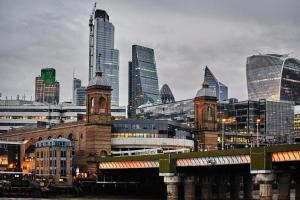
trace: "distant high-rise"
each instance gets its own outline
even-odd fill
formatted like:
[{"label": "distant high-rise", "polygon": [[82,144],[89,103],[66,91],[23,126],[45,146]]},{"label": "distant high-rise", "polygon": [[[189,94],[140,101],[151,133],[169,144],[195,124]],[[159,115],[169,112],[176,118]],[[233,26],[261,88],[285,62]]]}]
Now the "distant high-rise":
[{"label": "distant high-rise", "polygon": [[209,86],[210,88],[214,88],[215,91],[218,99],[219,101],[223,101],[228,99],[228,87],[222,83],[218,81],[214,75],[206,65],[205,69],[204,82],[206,82]]},{"label": "distant high-rise", "polygon": [[111,104],[118,106],[119,104],[119,50],[114,49],[114,26],[109,20],[109,16],[106,11],[97,9],[98,10],[94,10],[90,18],[89,23],[90,30],[89,51],[89,81],[92,79],[95,73],[97,65],[98,65],[112,88],[112,93]]},{"label": "distant high-rise", "polygon": [[129,71],[128,102],[128,117],[134,117],[136,108],[139,106],[149,102],[152,103],[160,102],[160,98],[158,84],[158,79],[155,60],[154,53],[153,49],[137,45],[132,45],[132,62],[129,62]]},{"label": "distant high-rise", "polygon": [[161,89],[160,91],[160,95],[161,101],[163,104],[170,103],[174,103],[175,101],[175,99],[171,90],[167,84],[164,84]]},{"label": "distant high-rise", "polygon": [[76,78],[73,78],[73,88],[72,93],[73,91],[73,102],[75,105],[75,92],[76,88],[82,87],[81,86],[81,80]]},{"label": "distant high-rise", "polygon": [[41,76],[36,77],[35,84],[35,101],[43,103],[56,104],[60,103],[59,102],[59,82],[56,81],[55,76],[56,74],[55,69],[51,68],[45,68],[41,70]]},{"label": "distant high-rise", "polygon": [[74,102],[76,106],[82,106],[86,105],[86,100],[85,95],[86,97],[86,91],[85,93],[86,88],[81,86],[77,88],[76,87],[74,94],[75,92],[75,102]]},{"label": "distant high-rise", "polygon": [[73,78],[73,104],[75,104],[77,106],[84,106],[85,104],[85,87],[81,86],[81,80],[76,78]]},{"label": "distant high-rise", "polygon": [[282,100],[289,101],[293,101],[296,105],[300,105],[300,61],[297,59],[288,57],[287,55],[267,54],[260,55],[254,55],[247,58],[246,70],[247,76],[248,98],[252,100],[267,99],[265,100],[276,101]]}]

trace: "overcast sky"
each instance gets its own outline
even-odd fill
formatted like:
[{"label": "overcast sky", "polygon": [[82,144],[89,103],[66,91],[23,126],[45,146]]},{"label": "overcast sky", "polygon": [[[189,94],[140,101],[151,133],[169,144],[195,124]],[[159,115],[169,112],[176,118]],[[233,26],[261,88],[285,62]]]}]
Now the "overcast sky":
[{"label": "overcast sky", "polygon": [[[229,96],[243,99],[247,99],[246,74],[246,58],[258,51],[262,53],[291,53],[292,57],[300,58],[300,0],[253,0],[249,1],[233,0],[144,0],[97,0],[98,8],[107,10],[115,29],[115,48],[120,50],[120,105],[127,105],[128,71],[128,62],[131,58],[131,45],[137,44],[153,48],[155,53],[160,88],[165,82],[169,85],[174,95],[177,100],[192,98],[201,86],[203,80],[204,66],[208,66],[219,80],[229,87]],[[61,101],[69,101],[72,96],[72,72],[74,67],[76,77],[81,79],[86,86],[88,77],[88,36],[89,32],[88,19],[95,1],[80,0],[0,0],[0,91],[2,98],[25,94],[27,98],[34,97],[34,82],[42,67],[52,67],[56,69],[57,79],[61,86]]]}]

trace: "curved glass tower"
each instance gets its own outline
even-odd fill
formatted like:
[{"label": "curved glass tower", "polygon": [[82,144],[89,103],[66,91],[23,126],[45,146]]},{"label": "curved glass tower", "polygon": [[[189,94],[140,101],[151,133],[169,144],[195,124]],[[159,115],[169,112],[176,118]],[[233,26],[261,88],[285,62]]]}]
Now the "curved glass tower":
[{"label": "curved glass tower", "polygon": [[163,104],[170,103],[174,103],[175,101],[175,99],[171,90],[167,84],[164,84],[161,89],[160,91],[160,95],[161,101]]},{"label": "curved glass tower", "polygon": [[263,55],[255,55],[247,58],[246,70],[247,76],[248,98],[252,100],[267,99],[265,100],[278,101],[282,100],[289,101],[294,101],[296,105],[300,105],[300,61],[294,58],[290,58],[286,55],[268,54]]}]

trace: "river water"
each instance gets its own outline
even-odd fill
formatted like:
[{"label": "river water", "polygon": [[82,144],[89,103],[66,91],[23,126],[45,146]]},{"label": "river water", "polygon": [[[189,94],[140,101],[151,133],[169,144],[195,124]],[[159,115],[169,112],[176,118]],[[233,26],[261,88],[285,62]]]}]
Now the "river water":
[{"label": "river water", "polygon": [[[87,196],[83,197],[63,197],[43,198],[16,198],[0,197],[0,200],[53,200],[57,199],[62,200],[66,199],[71,200],[160,200],[160,198],[156,198],[144,196],[138,196],[140,197],[132,196]],[[295,200],[295,191],[296,190],[292,189],[290,195],[290,200]],[[273,190],[273,200],[278,200],[278,194],[277,190]],[[256,189],[256,191],[253,191],[253,199],[259,199],[258,193],[259,193]]]},{"label": "river water", "polygon": [[100,197],[90,196],[92,197],[87,196],[85,197],[75,198],[69,197],[65,197],[47,198],[8,198],[0,197],[0,200],[52,200],[57,199],[61,200],[65,199],[72,200],[89,200],[87,199],[96,200],[160,200],[158,199],[143,197],[116,197],[112,196],[106,197]]}]

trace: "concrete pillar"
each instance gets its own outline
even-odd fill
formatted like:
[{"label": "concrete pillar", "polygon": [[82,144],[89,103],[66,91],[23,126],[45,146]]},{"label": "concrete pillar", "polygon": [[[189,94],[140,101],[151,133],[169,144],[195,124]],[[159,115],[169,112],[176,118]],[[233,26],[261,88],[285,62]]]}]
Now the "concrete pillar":
[{"label": "concrete pillar", "polygon": [[267,174],[258,174],[257,173],[256,178],[259,183],[259,194],[260,200],[272,200],[273,193],[272,188],[273,183],[275,178],[274,179],[274,174],[270,173],[265,173]]},{"label": "concrete pillar", "polygon": [[278,200],[283,200],[290,199],[290,188],[291,174],[287,173],[281,173],[283,174],[278,174],[277,178],[278,180]]},{"label": "concrete pillar", "polygon": [[205,176],[201,177],[201,200],[211,200],[212,198],[212,189],[213,177],[209,176]]},{"label": "concrete pillar", "polygon": [[195,200],[195,177],[193,176],[188,176],[184,178],[184,199],[187,200]]},{"label": "concrete pillar", "polygon": [[220,200],[225,200],[226,198],[227,189],[228,177],[226,176],[218,176],[217,178],[216,176],[217,190],[217,199]]},{"label": "concrete pillar", "polygon": [[164,179],[164,183],[166,184],[167,188],[167,200],[178,200],[178,184],[180,181],[180,177],[178,176],[165,176]]},{"label": "concrete pillar", "polygon": [[248,175],[244,175],[243,178],[243,186],[244,196],[244,200],[252,200],[253,198],[253,178],[251,174],[246,174]]},{"label": "concrete pillar", "polygon": [[295,175],[294,179],[296,183],[295,188],[295,200],[300,200],[300,174],[299,173],[295,174]]},{"label": "concrete pillar", "polygon": [[240,199],[240,190],[241,176],[235,175],[234,175],[230,177],[230,199],[232,200],[236,200]]}]

